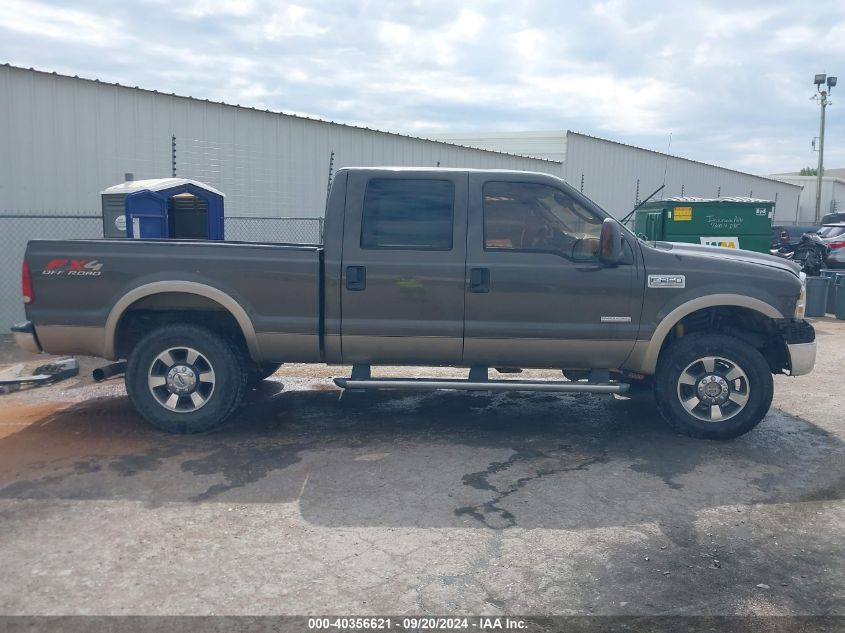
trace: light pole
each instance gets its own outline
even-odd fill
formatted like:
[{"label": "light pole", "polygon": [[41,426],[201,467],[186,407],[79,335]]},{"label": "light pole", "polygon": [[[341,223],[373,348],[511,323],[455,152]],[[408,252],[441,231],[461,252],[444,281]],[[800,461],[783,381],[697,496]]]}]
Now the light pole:
[{"label": "light pole", "polygon": [[[832,76],[828,77],[824,74],[816,74],[814,80],[818,94],[810,98],[819,100],[821,109],[820,118],[819,145],[819,156],[817,172],[817,185],[815,209],[815,224],[818,225],[821,219],[821,195],[823,172],[824,144],[825,120],[825,113],[826,107],[831,103],[827,97],[837,82],[837,78]],[[824,88],[826,83],[827,90]]]}]

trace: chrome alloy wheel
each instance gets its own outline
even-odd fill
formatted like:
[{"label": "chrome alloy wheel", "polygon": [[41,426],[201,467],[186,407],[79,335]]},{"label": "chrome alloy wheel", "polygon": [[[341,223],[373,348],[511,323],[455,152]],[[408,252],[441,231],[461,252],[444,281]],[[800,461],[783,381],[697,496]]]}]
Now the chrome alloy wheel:
[{"label": "chrome alloy wheel", "polygon": [[174,347],[166,350],[156,357],[149,368],[148,377],[148,386],[153,396],[160,405],[173,412],[184,413],[196,411],[206,404],[214,391],[215,383],[214,369],[208,359],[195,349],[187,347]]},{"label": "chrome alloy wheel", "polygon": [[707,356],[690,363],[678,378],[677,393],[682,406],[693,416],[706,422],[721,422],[733,417],[743,410],[748,402],[750,394],[750,387],[747,375],[736,363],[721,357]]}]

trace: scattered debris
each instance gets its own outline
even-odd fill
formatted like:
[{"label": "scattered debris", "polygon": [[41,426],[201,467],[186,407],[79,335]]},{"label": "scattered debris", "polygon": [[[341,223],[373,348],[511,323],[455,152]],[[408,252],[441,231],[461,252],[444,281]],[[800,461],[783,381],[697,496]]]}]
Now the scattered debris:
[{"label": "scattered debris", "polygon": [[36,367],[31,374],[21,374],[25,368],[24,364],[16,365],[0,372],[0,393],[6,393],[19,390],[24,387],[50,384],[79,375],[79,361],[74,358],[67,358]]},{"label": "scattered debris", "polygon": [[770,587],[768,584],[760,583],[761,584],[757,584],[756,587],[762,589],[770,589]]}]

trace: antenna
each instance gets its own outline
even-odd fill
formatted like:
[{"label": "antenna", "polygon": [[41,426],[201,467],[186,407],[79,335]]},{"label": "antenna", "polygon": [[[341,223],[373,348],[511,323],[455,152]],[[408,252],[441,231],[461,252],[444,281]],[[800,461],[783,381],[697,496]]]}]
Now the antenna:
[{"label": "antenna", "polygon": [[670,131],[669,135],[666,155],[662,185],[665,187],[668,167],[669,153],[671,148],[672,134]]}]

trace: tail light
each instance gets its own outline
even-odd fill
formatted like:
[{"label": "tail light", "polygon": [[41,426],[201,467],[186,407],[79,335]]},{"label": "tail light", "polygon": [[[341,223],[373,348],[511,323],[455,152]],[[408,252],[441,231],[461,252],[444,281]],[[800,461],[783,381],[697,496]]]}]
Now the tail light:
[{"label": "tail light", "polygon": [[24,259],[22,266],[22,296],[25,304],[31,304],[34,300],[30,271],[27,261]]},{"label": "tail light", "polygon": [[845,247],[845,241],[835,241],[827,244],[827,245],[831,250]]}]

